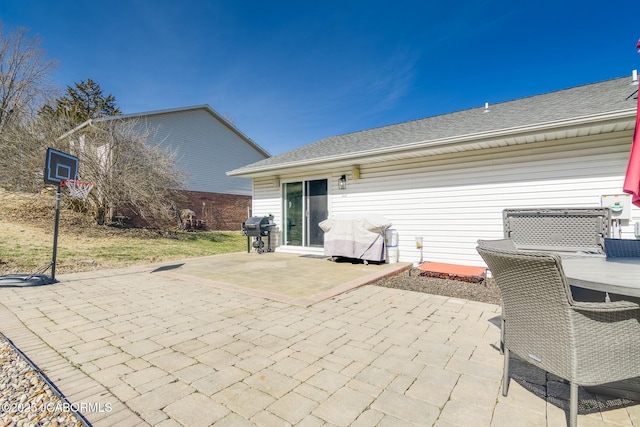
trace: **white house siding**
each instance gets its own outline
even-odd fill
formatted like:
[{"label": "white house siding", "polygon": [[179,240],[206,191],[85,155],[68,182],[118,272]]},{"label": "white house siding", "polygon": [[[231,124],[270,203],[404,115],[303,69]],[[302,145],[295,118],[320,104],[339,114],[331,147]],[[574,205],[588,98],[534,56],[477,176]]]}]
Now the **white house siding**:
[{"label": "white house siding", "polygon": [[[253,179],[253,195],[252,216],[265,216],[270,214],[274,215],[274,221],[277,226],[272,232],[272,245],[279,246],[281,241],[282,217],[281,213],[280,186],[280,182],[274,178],[268,178],[264,179]],[[256,193],[260,195],[259,199],[255,198]]]},{"label": "white house siding", "polygon": [[[502,238],[502,211],[506,208],[531,207],[578,207],[599,206],[601,195],[620,194],[626,168],[632,133],[625,132],[609,139],[590,137],[540,143],[400,161],[360,165],[360,179],[355,181],[349,168],[330,170],[329,213],[356,212],[377,212],[388,218],[399,233],[399,260],[405,262],[419,262],[420,255],[415,245],[415,236],[424,237],[423,260],[472,265],[484,265],[475,249],[477,239]],[[276,216],[276,222],[280,221],[280,194],[271,181],[256,179],[254,186],[254,210],[268,211]],[[633,238],[633,221],[623,223],[623,238]],[[347,190],[337,190],[337,180],[343,173],[348,177]],[[634,219],[640,219],[640,212],[633,209]],[[281,176],[283,183],[289,177]]]},{"label": "white house siding", "polygon": [[253,186],[254,194],[260,194],[260,198],[257,200],[254,199],[253,206],[253,211],[252,215],[261,216],[273,214],[277,225],[281,222],[280,183],[274,183],[274,178],[267,178],[265,179],[257,179],[253,181]]},{"label": "white house siding", "polygon": [[245,195],[251,195],[251,180],[246,178],[230,177],[226,175],[227,171],[264,159],[266,157],[250,146],[247,142],[204,109],[187,110],[146,116],[140,119],[137,125],[152,132],[150,140],[178,153],[177,160],[178,168],[188,174],[188,181],[184,184],[187,190]]}]

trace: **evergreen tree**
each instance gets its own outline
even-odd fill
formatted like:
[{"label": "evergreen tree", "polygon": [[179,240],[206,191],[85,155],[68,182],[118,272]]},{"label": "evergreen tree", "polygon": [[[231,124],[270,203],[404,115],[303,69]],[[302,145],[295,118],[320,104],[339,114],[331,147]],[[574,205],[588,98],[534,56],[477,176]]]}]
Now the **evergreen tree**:
[{"label": "evergreen tree", "polygon": [[110,94],[105,96],[99,84],[91,79],[79,83],[75,83],[73,87],[67,85],[67,91],[66,95],[56,99],[54,102],[55,106],[47,105],[43,106],[39,113],[44,116],[58,118],[66,121],[69,126],[73,127],[88,120],[108,116],[112,116],[121,114],[120,110],[115,103],[115,97]]}]

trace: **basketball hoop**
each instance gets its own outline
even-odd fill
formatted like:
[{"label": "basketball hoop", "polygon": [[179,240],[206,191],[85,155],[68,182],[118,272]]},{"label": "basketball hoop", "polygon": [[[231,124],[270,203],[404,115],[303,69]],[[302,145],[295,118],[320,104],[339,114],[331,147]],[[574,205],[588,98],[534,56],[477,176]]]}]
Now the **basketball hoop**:
[{"label": "basketball hoop", "polygon": [[72,197],[82,199],[86,199],[94,184],[90,182],[75,180],[64,180],[60,182],[60,186],[66,186],[69,190],[69,195]]}]

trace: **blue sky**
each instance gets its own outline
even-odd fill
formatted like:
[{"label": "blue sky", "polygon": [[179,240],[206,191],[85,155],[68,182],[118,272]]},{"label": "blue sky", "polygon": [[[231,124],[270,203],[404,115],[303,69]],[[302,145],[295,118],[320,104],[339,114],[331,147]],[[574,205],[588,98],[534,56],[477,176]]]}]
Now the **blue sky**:
[{"label": "blue sky", "polygon": [[149,0],[74,1],[64,0],[1,0],[0,19],[5,31],[22,25],[41,37],[49,58],[60,62],[51,79],[60,89],[89,78],[98,82],[106,94],[113,94],[123,114],[207,104],[233,122],[244,133],[274,155],[327,137],[462,110],[628,75],[640,66],[640,55],[635,47],[640,35],[640,5],[637,0],[591,1],[435,0],[402,1],[326,0],[321,1]]}]

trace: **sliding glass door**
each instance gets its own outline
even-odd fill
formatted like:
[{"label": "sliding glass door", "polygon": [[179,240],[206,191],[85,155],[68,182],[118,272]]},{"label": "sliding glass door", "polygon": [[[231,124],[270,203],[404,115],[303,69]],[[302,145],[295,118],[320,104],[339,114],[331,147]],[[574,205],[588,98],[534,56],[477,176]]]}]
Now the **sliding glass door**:
[{"label": "sliding glass door", "polygon": [[326,219],[328,214],[327,191],[327,179],[306,181],[307,204],[308,220],[306,231],[306,246],[310,246],[323,247],[324,238],[324,233],[317,224]]},{"label": "sliding glass door", "polygon": [[285,222],[284,233],[284,244],[290,246],[302,246],[304,210],[303,209],[303,182],[292,182],[290,183],[285,183],[283,189],[283,200],[284,204],[283,211],[283,218]]},{"label": "sliding glass door", "polygon": [[285,222],[284,233],[284,244],[291,246],[300,246],[323,247],[323,233],[317,224],[327,218],[328,212],[328,187],[326,179],[304,181],[285,183],[283,187],[283,217]]}]

